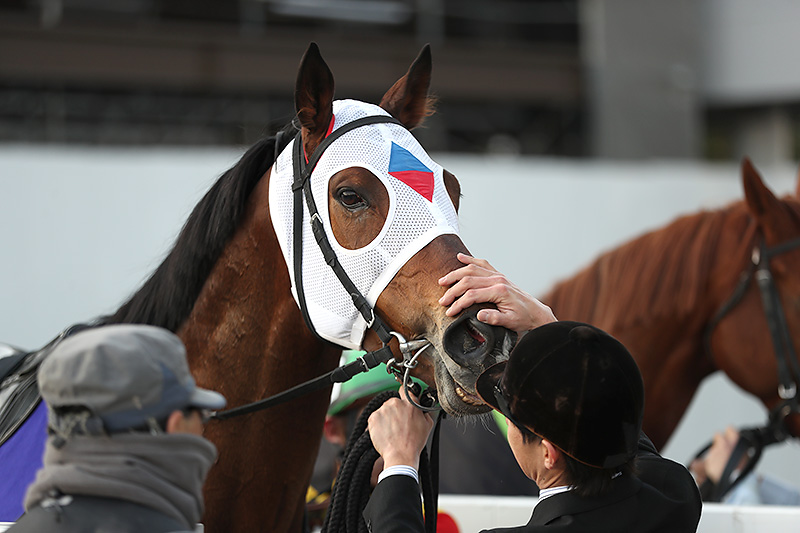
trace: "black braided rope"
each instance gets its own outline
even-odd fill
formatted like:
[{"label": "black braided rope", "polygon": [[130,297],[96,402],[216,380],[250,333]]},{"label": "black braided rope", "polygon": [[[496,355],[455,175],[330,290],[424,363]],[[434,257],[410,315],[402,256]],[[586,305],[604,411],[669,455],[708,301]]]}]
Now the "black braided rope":
[{"label": "black braided rope", "polygon": [[[366,430],[369,416],[390,398],[399,397],[399,393],[395,391],[386,391],[378,395],[369,402],[358,419],[346,445],[341,467],[332,490],[330,505],[322,529],[322,533],[367,533],[367,527],[363,515],[371,493],[370,480],[374,465],[379,456],[372,443]],[[436,527],[438,487],[438,473],[432,473],[431,465],[426,448],[420,455],[420,474],[424,503],[426,533],[435,533]]]}]

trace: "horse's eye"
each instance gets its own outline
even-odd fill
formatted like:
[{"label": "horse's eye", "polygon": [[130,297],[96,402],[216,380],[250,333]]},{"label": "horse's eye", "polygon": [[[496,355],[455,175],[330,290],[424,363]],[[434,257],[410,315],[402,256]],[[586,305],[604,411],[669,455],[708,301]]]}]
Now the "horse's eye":
[{"label": "horse's eye", "polygon": [[352,189],[348,188],[343,188],[338,191],[338,199],[341,204],[348,209],[352,210],[367,206],[367,204],[361,196]]}]

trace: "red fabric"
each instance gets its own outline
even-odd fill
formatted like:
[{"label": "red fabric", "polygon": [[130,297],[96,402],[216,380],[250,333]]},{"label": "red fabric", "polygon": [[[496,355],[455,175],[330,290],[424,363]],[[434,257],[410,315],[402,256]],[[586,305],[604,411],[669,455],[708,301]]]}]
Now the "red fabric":
[{"label": "red fabric", "polygon": [[390,175],[403,182],[420,194],[430,202],[432,202],[434,189],[434,182],[433,173],[429,172],[412,170],[404,171],[389,172]]}]

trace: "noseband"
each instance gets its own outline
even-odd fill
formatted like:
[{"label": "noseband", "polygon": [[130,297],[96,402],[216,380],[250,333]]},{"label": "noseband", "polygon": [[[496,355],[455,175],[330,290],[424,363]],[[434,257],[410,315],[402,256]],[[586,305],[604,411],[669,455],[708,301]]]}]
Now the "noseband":
[{"label": "noseband", "polygon": [[[790,414],[800,412],[797,393],[797,388],[800,381],[800,366],[795,353],[781,301],[770,267],[770,258],[795,250],[800,246],[800,237],[768,248],[762,237],[753,248],[750,263],[740,277],[739,282],[731,296],[719,309],[709,323],[704,334],[704,342],[707,354],[713,360],[711,338],[715,328],[727,314],[739,304],[754,278],[758,288],[771,337],[778,370],[778,394],[782,401],[770,411],[767,426],[741,430],[739,439],[724,469],[719,484],[700,486],[705,501],[718,501],[753,469],[760,458],[764,447],[783,441],[790,436],[784,422]],[[731,479],[741,460],[750,449],[755,450],[735,479]],[[695,457],[700,457],[711,447],[709,443]]]}]

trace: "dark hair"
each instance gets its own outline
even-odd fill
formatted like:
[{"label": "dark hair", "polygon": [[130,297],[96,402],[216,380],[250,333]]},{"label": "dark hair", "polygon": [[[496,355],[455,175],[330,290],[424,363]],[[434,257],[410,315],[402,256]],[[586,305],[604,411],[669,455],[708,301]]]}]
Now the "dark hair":
[{"label": "dark hair", "polygon": [[522,436],[523,443],[527,445],[532,443],[536,444],[540,443],[543,439],[524,426],[512,421],[516,428],[519,429]]},{"label": "dark hair", "polygon": [[[145,423],[132,427],[121,429],[112,433],[112,434],[129,433],[151,433],[153,428],[147,421]],[[162,433],[166,433],[167,422],[169,417],[169,415],[154,420],[157,427]]]},{"label": "dark hair", "polygon": [[[576,460],[562,451],[565,467],[565,471],[575,494],[582,497],[600,496],[609,492],[614,478],[621,474],[627,476],[636,475],[635,458],[617,468],[611,469],[599,468],[587,465]],[[524,444],[539,444],[543,439],[525,427],[514,423],[521,433]]]},{"label": "dark hair", "polygon": [[101,318],[103,324],[137,323],[159,326],[175,332],[189,315],[212,269],[246,213],[247,202],[256,185],[274,162],[276,154],[294,138],[295,130],[291,123],[282,129],[286,134],[261,139],[245,152],[240,160],[220,177],[193,209],[172,248],[161,264],[135,294],[112,315]]},{"label": "dark hair", "polygon": [[[124,433],[150,433],[153,428],[146,422],[134,427],[125,428],[111,432],[106,429],[100,419],[88,407],[80,405],[63,406],[51,407],[55,417],[48,422],[48,435],[57,435],[63,439],[73,436],[101,436]],[[154,420],[156,425],[162,432],[166,432],[168,415]]]},{"label": "dark hair", "polygon": [[588,466],[565,454],[562,454],[565,461],[565,469],[575,494],[582,497],[588,497],[604,495],[611,490],[613,479],[619,475],[628,476],[636,475],[635,458],[614,469],[607,469]]}]

